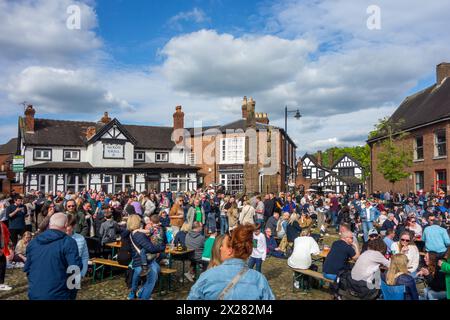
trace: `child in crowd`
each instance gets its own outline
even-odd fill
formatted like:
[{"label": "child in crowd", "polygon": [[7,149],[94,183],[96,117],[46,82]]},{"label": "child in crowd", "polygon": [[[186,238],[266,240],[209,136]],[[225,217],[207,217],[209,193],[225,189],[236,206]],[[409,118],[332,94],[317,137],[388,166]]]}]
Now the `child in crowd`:
[{"label": "child in crowd", "polygon": [[[150,231],[149,236],[151,242],[155,245],[159,245],[163,244],[164,240],[164,229],[160,221],[160,217],[157,215],[152,215],[150,218],[146,217],[144,219],[146,223],[145,229]],[[140,251],[141,261],[141,268],[142,266],[141,277],[147,274],[149,269],[148,268],[148,260],[152,260],[157,258],[158,254],[147,253],[143,247]]]}]

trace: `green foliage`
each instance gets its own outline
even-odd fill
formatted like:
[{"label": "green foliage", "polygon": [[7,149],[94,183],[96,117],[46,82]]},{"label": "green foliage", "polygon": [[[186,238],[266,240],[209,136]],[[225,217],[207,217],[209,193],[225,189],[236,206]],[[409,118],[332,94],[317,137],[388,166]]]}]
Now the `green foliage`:
[{"label": "green foliage", "polygon": [[406,137],[408,134],[400,130],[400,128],[403,122],[401,121],[395,123],[386,118],[378,120],[379,122],[375,127],[377,128],[371,133],[374,136],[381,136],[386,138],[376,143],[381,146],[381,150],[378,154],[378,161],[377,170],[382,174],[385,179],[394,185],[397,182],[408,177],[410,173],[405,170],[412,165],[412,152],[406,149],[398,142]]},{"label": "green foliage", "polygon": [[[370,172],[370,149],[368,145],[363,146],[347,147],[340,147],[342,148],[334,147],[330,148],[322,152],[322,164],[327,167],[330,167],[334,164],[329,162],[331,157],[333,162],[338,160],[347,153],[361,164],[363,168],[363,181],[367,178]],[[317,154],[314,155],[317,157]]]}]

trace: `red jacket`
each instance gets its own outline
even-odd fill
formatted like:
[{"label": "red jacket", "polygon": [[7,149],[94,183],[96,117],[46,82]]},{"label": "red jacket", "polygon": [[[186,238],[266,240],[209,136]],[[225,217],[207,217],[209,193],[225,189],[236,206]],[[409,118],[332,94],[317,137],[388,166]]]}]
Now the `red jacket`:
[{"label": "red jacket", "polygon": [[2,239],[0,239],[1,241],[0,242],[3,246],[3,248],[0,248],[5,256],[9,256],[10,254],[8,247],[10,239],[10,234],[8,229],[6,225],[2,222],[0,222],[0,237],[4,238]]}]

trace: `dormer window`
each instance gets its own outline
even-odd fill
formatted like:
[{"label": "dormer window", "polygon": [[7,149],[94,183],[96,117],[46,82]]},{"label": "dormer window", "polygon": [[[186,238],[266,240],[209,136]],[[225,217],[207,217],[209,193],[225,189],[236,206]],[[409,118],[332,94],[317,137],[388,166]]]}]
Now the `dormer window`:
[{"label": "dormer window", "polygon": [[74,150],[64,149],[63,152],[63,161],[80,161],[80,150]]},{"label": "dormer window", "polygon": [[52,159],[52,150],[50,149],[34,149],[33,152],[33,160],[44,160],[51,161]]},{"label": "dormer window", "polygon": [[155,162],[168,162],[169,158],[169,153],[167,152],[156,152],[155,155]]},{"label": "dormer window", "polygon": [[134,161],[137,162],[145,162],[145,152],[143,151],[135,151],[134,154]]}]

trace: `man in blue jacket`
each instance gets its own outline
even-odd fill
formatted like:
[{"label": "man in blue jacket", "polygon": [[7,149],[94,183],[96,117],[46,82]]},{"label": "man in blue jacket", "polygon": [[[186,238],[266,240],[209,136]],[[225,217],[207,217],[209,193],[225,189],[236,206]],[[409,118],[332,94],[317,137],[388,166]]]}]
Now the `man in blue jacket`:
[{"label": "man in blue jacket", "polygon": [[[76,296],[73,292],[78,287],[75,283],[80,280],[80,276],[82,267],[82,262],[80,258],[76,241],[65,233],[67,225],[67,216],[62,213],[56,213],[50,218],[49,229],[40,234],[34,239],[30,243],[27,248],[27,258],[24,269],[27,275],[29,284],[28,291],[28,296],[30,300],[68,300]],[[77,275],[72,270],[80,270]]]},{"label": "man in blue jacket", "polygon": [[365,204],[365,208],[361,209],[360,216],[362,224],[364,236],[364,242],[367,242],[369,239],[369,230],[373,229],[373,222],[377,219],[380,214],[378,210],[374,207],[371,205],[370,201],[367,200]]}]

